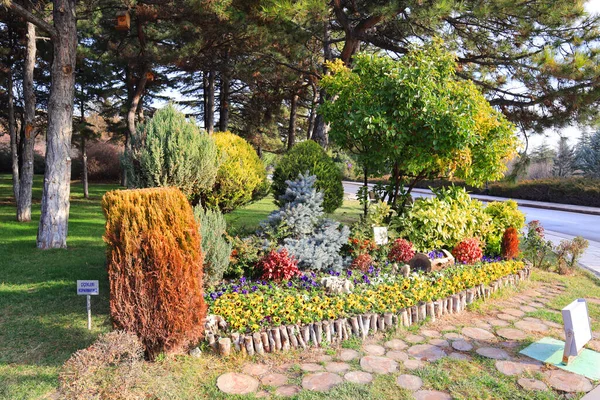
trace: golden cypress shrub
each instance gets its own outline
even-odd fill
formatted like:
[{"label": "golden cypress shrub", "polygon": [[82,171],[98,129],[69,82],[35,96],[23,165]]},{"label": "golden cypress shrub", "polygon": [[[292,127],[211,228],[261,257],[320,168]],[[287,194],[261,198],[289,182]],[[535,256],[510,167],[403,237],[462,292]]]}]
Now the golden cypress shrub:
[{"label": "golden cypress shrub", "polygon": [[148,188],[150,189],[110,191],[104,195],[102,204],[106,220],[106,229],[104,240],[108,244],[107,259],[110,288],[110,311],[114,327],[137,334],[145,347],[147,356],[153,360],[160,352],[178,352],[187,345],[200,339],[203,329],[202,322],[206,313],[206,305],[203,298],[201,238],[191,207],[182,192],[175,188]]}]

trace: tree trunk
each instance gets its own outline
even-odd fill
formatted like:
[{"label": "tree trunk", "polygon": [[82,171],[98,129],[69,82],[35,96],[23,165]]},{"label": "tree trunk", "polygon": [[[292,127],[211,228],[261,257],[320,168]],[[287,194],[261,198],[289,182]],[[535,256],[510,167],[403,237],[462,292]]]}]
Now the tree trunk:
[{"label": "tree trunk", "polygon": [[[321,114],[317,113],[312,134],[312,139],[326,149],[328,145],[328,127]],[[323,46],[324,61],[330,61],[333,57],[329,43],[330,41],[330,35],[328,22],[324,22],[323,38],[324,48]],[[319,94],[319,104],[323,104],[326,99],[326,92],[322,89]],[[323,68],[323,74],[327,74],[327,68],[324,63]]]},{"label": "tree trunk", "polygon": [[14,109],[14,101],[12,65],[12,56],[8,64],[7,86],[8,96],[8,119],[10,141],[11,153],[12,181],[13,181],[13,192],[16,204],[19,204],[19,166],[18,147]]},{"label": "tree trunk", "polygon": [[129,137],[129,140],[126,141],[126,151],[129,150],[130,145],[131,141],[131,137],[135,134],[136,128],[136,115],[140,101],[144,92],[147,81],[147,74],[149,71],[149,67],[144,67],[144,68],[138,81],[137,86],[132,98],[127,117],[127,121]]},{"label": "tree trunk", "polygon": [[57,34],[53,42],[53,54],[51,91],[48,106],[48,127],[47,136],[46,167],[41,208],[41,215],[37,239],[37,247],[42,249],[57,248],[66,248],[68,228],[71,162],[70,154],[71,144],[77,38],[76,23],[76,0],[55,0],[53,10],[53,21]]},{"label": "tree trunk", "polygon": [[220,99],[219,112],[220,117],[219,124],[219,131],[224,132],[228,130],[229,116],[229,106],[230,84],[230,80],[226,72],[221,73]]},{"label": "tree trunk", "polygon": [[365,218],[367,217],[368,211],[369,198],[368,181],[368,169],[365,165],[364,170],[364,184],[366,195],[365,201],[364,204],[364,208],[363,213]]},{"label": "tree trunk", "polygon": [[[125,69],[125,85],[127,93],[127,104],[131,104],[135,90],[133,83],[132,65],[128,64]],[[126,169],[125,171],[122,164],[121,169],[121,186],[126,187],[128,186]],[[130,134],[128,128],[125,132],[124,145],[125,151],[129,148],[130,140]],[[126,115],[127,120],[128,115]]]},{"label": "tree trunk", "polygon": [[315,124],[315,120],[317,112],[316,110],[319,100],[319,92],[315,86],[313,86],[313,95],[308,121],[307,136],[307,140],[310,140],[312,137]]},{"label": "tree trunk", "polygon": [[143,105],[143,97],[142,95],[138,103],[137,110],[137,122],[138,124],[142,124],[146,121],[145,120]]},{"label": "tree trunk", "polygon": [[36,29],[33,23],[27,21],[27,41],[24,67],[23,88],[24,96],[25,134],[23,142],[23,148],[21,156],[21,165],[18,202],[17,203],[17,220],[21,222],[27,222],[31,220],[32,188],[33,184],[34,164],[35,124],[35,116],[36,100],[33,83],[34,79],[34,71],[36,59]]},{"label": "tree trunk", "polygon": [[298,97],[299,97],[297,93],[293,93],[291,98],[290,117],[289,121],[288,134],[287,149],[289,150],[293,147],[295,142],[296,124],[297,109]]},{"label": "tree trunk", "polygon": [[82,135],[81,140],[81,147],[82,167],[83,171],[82,176],[84,198],[87,199],[89,198],[88,178],[88,174],[87,151],[87,143],[86,139],[84,135]]},{"label": "tree trunk", "polygon": [[206,89],[205,96],[206,100],[205,117],[205,130],[211,135],[214,131],[214,109],[215,87],[215,74],[213,70],[207,73]]}]

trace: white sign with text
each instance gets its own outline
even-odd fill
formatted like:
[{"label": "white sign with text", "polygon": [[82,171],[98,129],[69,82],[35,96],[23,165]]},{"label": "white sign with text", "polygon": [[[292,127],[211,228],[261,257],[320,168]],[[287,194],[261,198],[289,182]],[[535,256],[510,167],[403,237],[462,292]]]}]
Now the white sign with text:
[{"label": "white sign with text", "polygon": [[97,280],[77,280],[77,294],[80,295],[98,295],[99,293],[99,281]]}]

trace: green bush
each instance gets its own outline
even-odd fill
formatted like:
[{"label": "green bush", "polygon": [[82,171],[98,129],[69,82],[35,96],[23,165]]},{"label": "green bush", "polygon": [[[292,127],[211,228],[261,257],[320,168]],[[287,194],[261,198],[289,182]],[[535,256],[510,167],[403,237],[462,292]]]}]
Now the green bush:
[{"label": "green bush", "polygon": [[417,200],[411,208],[401,216],[393,220],[393,226],[397,229],[400,236],[409,239],[419,251],[428,251],[441,248],[452,249],[460,242],[467,238],[475,237],[485,240],[490,233],[492,220],[490,216],[486,213],[483,205],[480,201],[472,199],[464,189],[457,187],[449,187],[451,188],[435,190],[436,197]]},{"label": "green bush", "polygon": [[176,110],[174,106],[170,104],[164,108],[156,112],[151,120],[140,126],[131,139],[131,149],[125,152],[123,159],[123,163],[128,180],[128,186],[136,188],[153,187],[177,187],[184,193],[189,200],[193,200],[213,187],[220,161],[214,140],[208,135],[202,132],[194,123],[187,120],[184,114]]},{"label": "green bush", "polygon": [[205,266],[204,274],[204,282],[205,286],[213,285],[222,280],[225,272],[228,268],[232,247],[226,240],[226,221],[222,214],[219,210],[204,209],[201,205],[197,205],[194,209],[194,215],[196,220],[200,226],[201,243]]},{"label": "green bush", "polygon": [[518,204],[512,200],[499,202],[489,202],[485,208],[485,212],[491,217],[492,222],[490,231],[485,239],[486,243],[486,255],[497,255],[501,254],[501,247],[502,237],[507,228],[511,227],[515,228],[519,233],[525,225],[525,216],[522,212],[518,210]]},{"label": "green bush", "polygon": [[218,170],[213,190],[207,193],[204,198],[205,206],[212,208],[218,208],[223,212],[229,212],[268,193],[268,183],[266,177],[266,169],[253,147],[244,139],[230,132],[220,132],[213,135],[222,162]]},{"label": "green bush", "polygon": [[280,161],[274,171],[272,188],[275,196],[277,205],[281,207],[282,205],[279,201],[279,197],[285,193],[287,186],[286,181],[297,179],[300,174],[305,174],[308,170],[308,175],[313,175],[317,176],[316,189],[324,194],[324,198],[323,207],[325,212],[330,213],[334,211],[342,205],[344,192],[341,180],[341,172],[334,162],[320,146],[312,140],[308,140],[294,146]]}]

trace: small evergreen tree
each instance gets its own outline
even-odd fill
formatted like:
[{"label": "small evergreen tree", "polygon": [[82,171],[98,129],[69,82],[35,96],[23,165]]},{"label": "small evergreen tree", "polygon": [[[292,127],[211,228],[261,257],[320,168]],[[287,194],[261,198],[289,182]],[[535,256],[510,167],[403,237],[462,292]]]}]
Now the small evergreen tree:
[{"label": "small evergreen tree", "polygon": [[229,261],[232,249],[231,244],[225,239],[226,231],[226,222],[221,212],[218,210],[204,209],[199,203],[194,209],[194,215],[196,220],[200,226],[201,243],[205,266],[204,277],[205,286],[209,286],[215,284],[221,280],[229,265]]},{"label": "small evergreen tree", "polygon": [[579,142],[576,151],[576,167],[582,170],[587,177],[600,178],[600,129],[589,137],[583,134]]},{"label": "small evergreen tree", "polygon": [[279,201],[282,207],[270,214],[268,218],[262,225],[262,234],[267,240],[270,247],[282,246],[288,250],[289,254],[297,259],[299,268],[322,270],[327,269],[340,270],[346,263],[340,252],[343,245],[347,243],[349,235],[349,228],[331,220],[323,218],[323,194],[315,189],[316,177],[307,175],[300,174],[296,180],[286,182],[288,186],[284,194],[280,196]]},{"label": "small evergreen tree", "polygon": [[558,147],[554,161],[554,167],[553,172],[555,176],[560,177],[567,177],[571,175],[573,171],[574,161],[574,151],[572,147],[568,144],[568,138],[564,137],[560,137]]}]

